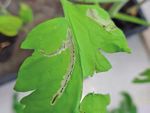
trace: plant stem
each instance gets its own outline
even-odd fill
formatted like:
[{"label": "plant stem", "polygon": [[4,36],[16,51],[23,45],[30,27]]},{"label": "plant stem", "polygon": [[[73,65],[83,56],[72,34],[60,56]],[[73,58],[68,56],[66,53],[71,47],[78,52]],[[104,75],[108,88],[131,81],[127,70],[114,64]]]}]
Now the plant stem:
[{"label": "plant stem", "polygon": [[123,1],[117,2],[113,4],[113,5],[109,11],[111,17],[114,17],[119,11],[128,1],[129,0],[125,0]]}]

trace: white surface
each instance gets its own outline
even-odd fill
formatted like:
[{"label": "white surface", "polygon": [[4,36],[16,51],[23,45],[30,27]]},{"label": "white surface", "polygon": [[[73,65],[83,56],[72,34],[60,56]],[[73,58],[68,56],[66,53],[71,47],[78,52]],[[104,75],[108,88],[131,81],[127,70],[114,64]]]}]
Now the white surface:
[{"label": "white surface", "polygon": [[11,83],[7,84],[3,86],[0,87],[0,113],[13,113],[12,110],[12,101],[13,89],[14,83]]},{"label": "white surface", "polygon": [[[120,97],[119,93],[122,91],[128,91],[134,98],[134,100],[137,105],[139,109],[139,113],[150,113],[150,85],[136,85],[131,83],[131,82],[135,76],[148,67],[150,62],[141,41],[138,37],[139,36],[135,35],[128,40],[129,42],[129,46],[133,49],[132,54],[119,53],[119,54],[107,55],[113,66],[113,69],[108,72],[98,74],[92,78],[85,80],[84,85],[84,95],[88,93],[89,92],[108,93],[111,95],[112,101],[111,105],[110,106],[111,108],[117,106],[118,103],[120,99]],[[13,87],[14,83],[10,83],[0,87],[0,113],[12,113],[11,107],[13,91]]]},{"label": "white surface", "polygon": [[146,16],[147,20],[150,20],[150,9],[149,11],[150,7],[150,0],[149,1],[142,5],[142,9],[145,16]]}]

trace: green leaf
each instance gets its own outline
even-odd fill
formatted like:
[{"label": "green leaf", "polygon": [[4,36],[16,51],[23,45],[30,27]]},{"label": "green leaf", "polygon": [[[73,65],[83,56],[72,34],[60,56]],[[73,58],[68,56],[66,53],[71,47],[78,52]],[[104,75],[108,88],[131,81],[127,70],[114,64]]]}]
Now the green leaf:
[{"label": "green leaf", "polygon": [[106,60],[106,59],[100,52],[100,51],[104,51],[109,53],[118,52],[130,52],[130,49],[129,49],[124,35],[122,31],[116,27],[114,23],[112,21],[108,13],[97,5],[85,5],[73,4],[69,2],[65,1],[64,1],[63,5],[65,10],[65,14],[66,14],[72,27],[74,35],[80,49],[80,55],[82,68],[84,77],[88,77],[89,75],[93,75],[95,71],[98,72],[106,71],[110,69],[111,67],[110,63]]},{"label": "green leaf", "polygon": [[78,5],[74,4],[66,0],[62,0],[63,7],[65,12],[65,17],[53,19],[45,22],[39,25],[32,30],[28,35],[26,39],[21,46],[24,49],[30,49],[34,50],[33,54],[25,60],[20,69],[18,75],[17,81],[15,86],[15,90],[21,92],[26,92],[30,91],[31,93],[27,96],[22,99],[21,102],[25,106],[24,113],[78,113],[81,97],[83,81],[83,77],[86,77],[93,74],[95,71],[98,72],[105,71],[111,68],[110,64],[100,51],[104,51],[109,53],[120,52],[130,52],[127,43],[123,34],[114,24],[107,13],[96,5]]},{"label": "green leaf", "polygon": [[24,23],[32,22],[33,20],[33,13],[31,8],[29,7],[31,6],[26,5],[28,4],[22,3],[20,5],[20,9],[19,14]]},{"label": "green leaf", "polygon": [[110,102],[110,98],[109,95],[95,94],[91,93],[87,95],[83,100],[80,106],[80,113],[107,113],[107,106],[108,106]]},{"label": "green leaf", "polygon": [[126,14],[121,13],[117,13],[114,17],[114,18],[124,21],[132,23],[139,24],[146,26],[150,26],[150,23],[145,20],[132,16],[130,16]]},{"label": "green leaf", "polygon": [[148,69],[143,72],[137,77],[132,81],[135,83],[150,83],[150,69]]},{"label": "green leaf", "polygon": [[21,46],[21,48],[29,49],[33,49],[40,50],[51,53],[55,52],[55,51],[63,45],[67,39],[67,34],[68,24],[65,18],[58,18],[50,20],[49,20],[39,25],[32,30],[31,33],[29,33],[26,39]]},{"label": "green leaf", "polygon": [[[68,30],[67,24],[65,18],[58,18],[46,22],[42,24],[41,24],[31,31],[28,36],[24,43],[22,44],[22,48],[27,49],[34,49],[35,51],[31,57],[27,58],[21,67],[19,72],[19,76],[16,83],[15,90],[22,92],[32,91],[32,93],[26,97],[21,100],[21,103],[26,106],[24,110],[24,113],[62,113],[62,109],[66,107],[63,111],[63,112],[67,113],[71,113],[78,107],[80,100],[81,96],[82,82],[82,72],[80,67],[80,63],[78,60],[74,61],[74,57],[79,60],[78,54],[75,47],[75,56],[73,56],[74,54],[72,51],[72,47],[70,48],[63,48],[65,43],[67,39],[72,37],[72,36]],[[61,51],[60,53],[58,52]],[[48,53],[53,53],[51,54]]]},{"label": "green leaf", "polygon": [[7,36],[13,36],[17,35],[19,31],[22,26],[22,20],[19,18],[15,16],[7,15],[1,15],[0,18],[0,33],[1,33]]},{"label": "green leaf", "polygon": [[120,103],[119,107],[112,110],[110,113],[137,113],[137,109],[136,106],[133,101],[131,97],[128,93],[124,92],[122,93],[123,99]]},{"label": "green leaf", "polygon": [[[58,56],[51,58],[46,58],[42,55],[37,56],[32,56],[30,59],[26,60],[22,66],[19,74],[20,76],[18,79],[16,88],[15,89],[22,92],[32,91],[32,93],[26,97],[24,97],[21,101],[22,104],[26,106],[24,110],[24,113],[44,113],[42,112],[51,113],[61,113],[63,109],[63,112],[67,113],[71,113],[74,111],[78,104],[80,99],[82,82],[81,77],[82,79],[81,70],[79,67],[79,63],[77,62],[71,75],[71,80],[64,86],[62,86],[63,81],[68,67],[69,60],[69,51],[65,51],[59,56]],[[63,91],[63,95],[59,90],[65,88],[65,91]],[[55,96],[56,97],[58,98],[56,100]]]}]

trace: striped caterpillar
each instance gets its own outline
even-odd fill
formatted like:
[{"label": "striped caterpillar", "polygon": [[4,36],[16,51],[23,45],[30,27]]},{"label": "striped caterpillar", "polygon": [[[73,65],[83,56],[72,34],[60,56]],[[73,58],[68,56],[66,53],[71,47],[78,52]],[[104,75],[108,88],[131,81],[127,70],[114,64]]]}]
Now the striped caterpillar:
[{"label": "striped caterpillar", "polygon": [[69,29],[68,28],[67,35],[67,41],[65,41],[61,47],[62,48],[60,48],[54,52],[49,54],[46,54],[42,49],[41,52],[42,54],[47,57],[52,57],[60,54],[68,48],[70,49],[70,57],[71,61],[69,65],[68,69],[62,81],[61,82],[61,86],[56,93],[52,98],[51,103],[51,105],[54,105],[58,99],[63,93],[70,79],[74,68],[75,60],[75,50],[73,41],[72,36],[71,30]]}]

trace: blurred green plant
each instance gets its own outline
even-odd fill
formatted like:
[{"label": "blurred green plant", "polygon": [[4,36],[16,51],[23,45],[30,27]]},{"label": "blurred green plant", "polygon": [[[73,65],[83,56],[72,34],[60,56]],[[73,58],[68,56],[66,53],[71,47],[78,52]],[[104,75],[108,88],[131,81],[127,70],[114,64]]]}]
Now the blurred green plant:
[{"label": "blurred green plant", "polygon": [[132,81],[135,83],[150,83],[150,69],[147,69],[143,72],[137,77]]},{"label": "blurred green plant", "polygon": [[137,113],[137,108],[133,101],[131,97],[127,92],[123,92],[122,94],[123,98],[122,102],[121,100],[119,107],[118,105],[118,108],[116,108],[110,111],[109,113]]},{"label": "blurred green plant", "polygon": [[16,16],[10,15],[0,15],[0,33],[4,34],[4,35],[12,37],[10,36],[16,36],[22,26],[22,20]]},{"label": "blurred green plant", "polygon": [[21,19],[22,19],[24,23],[28,23],[33,21],[33,14],[32,9],[29,7],[30,6],[24,3],[22,3],[20,4],[20,8],[19,15]]},{"label": "blurred green plant", "polygon": [[32,21],[33,19],[33,15],[32,10],[27,4],[23,3],[20,4],[20,7],[19,16],[12,15],[7,9],[8,6],[10,5],[11,1],[12,0],[7,0],[6,3],[8,5],[1,4],[0,5],[0,33],[10,37],[16,36],[20,30],[23,26],[23,25],[28,23]]},{"label": "blurred green plant", "polygon": [[128,12],[123,13],[119,11],[124,7],[124,4],[125,6],[128,1],[129,3],[129,0],[77,0],[79,1],[83,1],[85,2],[96,3],[94,2],[99,3],[113,3],[113,4],[109,10],[109,14],[110,14],[112,18],[124,21],[133,23],[142,25],[146,26],[150,26],[150,22],[147,21],[142,19],[135,16],[133,16],[125,13],[139,12],[138,11],[141,5],[148,1],[149,0],[143,0],[142,2],[138,3],[137,4],[133,6],[128,8],[127,11]]}]

